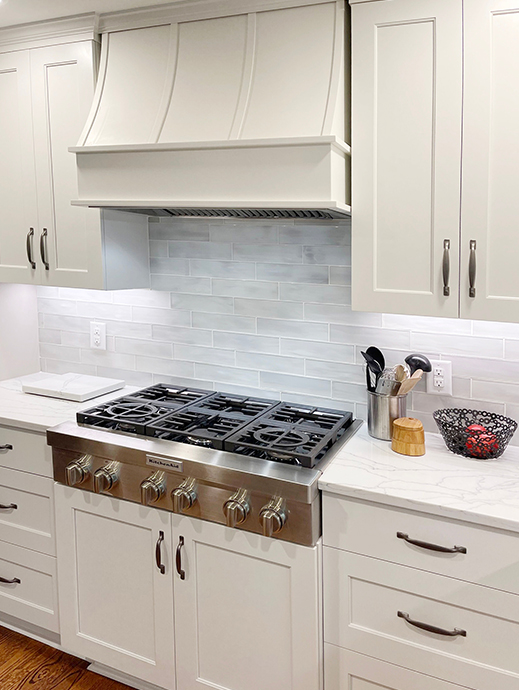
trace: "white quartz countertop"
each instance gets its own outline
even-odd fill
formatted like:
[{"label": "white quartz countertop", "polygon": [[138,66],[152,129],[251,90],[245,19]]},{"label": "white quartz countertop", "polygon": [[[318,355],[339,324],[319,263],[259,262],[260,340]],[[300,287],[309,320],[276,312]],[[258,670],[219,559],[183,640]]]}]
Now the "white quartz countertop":
[{"label": "white quartz countertop", "polygon": [[22,382],[38,381],[49,378],[49,373],[41,372],[0,382],[0,424],[17,428],[44,433],[49,428],[66,421],[74,421],[77,410],[88,409],[108,400],[123,396],[137,389],[134,387],[126,387],[117,391],[80,403],[26,393],[22,393]]},{"label": "white quartz countertop", "polygon": [[519,447],[509,446],[501,458],[494,460],[476,460],[456,455],[448,450],[439,434],[426,433],[426,455],[419,457],[404,456],[391,451],[391,443],[370,438],[367,428],[365,424],[361,429],[341,450],[324,472],[318,486],[326,492],[471,522],[487,526],[519,532]]}]

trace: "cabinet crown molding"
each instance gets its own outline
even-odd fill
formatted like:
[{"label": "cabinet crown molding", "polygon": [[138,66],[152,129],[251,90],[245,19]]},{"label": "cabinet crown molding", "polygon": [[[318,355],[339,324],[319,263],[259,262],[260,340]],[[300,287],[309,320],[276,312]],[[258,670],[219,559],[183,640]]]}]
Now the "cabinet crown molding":
[{"label": "cabinet crown molding", "polygon": [[96,13],[87,13],[70,17],[66,17],[32,23],[16,25],[0,29],[0,53],[34,48],[45,47],[60,43],[76,42],[84,40],[99,41],[98,29],[99,17]]}]

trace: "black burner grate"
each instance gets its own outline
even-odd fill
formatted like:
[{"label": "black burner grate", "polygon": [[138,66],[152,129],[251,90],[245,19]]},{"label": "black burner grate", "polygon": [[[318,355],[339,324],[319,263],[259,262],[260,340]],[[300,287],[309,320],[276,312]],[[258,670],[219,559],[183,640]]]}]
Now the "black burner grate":
[{"label": "black burner grate", "polygon": [[352,415],[341,411],[210,391],[163,384],[158,384],[76,414],[79,424],[122,433],[145,436],[209,447],[259,458],[309,467],[316,465],[352,422]]}]

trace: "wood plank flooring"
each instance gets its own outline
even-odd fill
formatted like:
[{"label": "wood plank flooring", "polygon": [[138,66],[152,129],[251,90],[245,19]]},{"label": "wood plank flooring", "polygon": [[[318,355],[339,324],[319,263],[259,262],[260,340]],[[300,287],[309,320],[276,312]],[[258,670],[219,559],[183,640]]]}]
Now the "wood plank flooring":
[{"label": "wood plank flooring", "polygon": [[115,681],[104,678],[87,670],[88,663],[0,626],[0,690],[130,690],[127,686]]}]

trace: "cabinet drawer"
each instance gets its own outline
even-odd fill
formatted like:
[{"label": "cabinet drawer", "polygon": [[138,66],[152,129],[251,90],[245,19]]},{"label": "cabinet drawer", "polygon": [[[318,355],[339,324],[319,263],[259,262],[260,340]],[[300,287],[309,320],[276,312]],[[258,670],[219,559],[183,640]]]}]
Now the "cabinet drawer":
[{"label": "cabinet drawer", "polygon": [[[0,539],[16,545],[25,547],[51,555],[55,554],[53,491],[53,483],[51,479],[0,467],[0,504],[6,508],[0,508]],[[17,506],[12,508],[7,507],[11,505]]]},{"label": "cabinet drawer", "polygon": [[427,676],[375,659],[330,645],[325,643],[325,690],[461,690],[460,686]]},{"label": "cabinet drawer", "polygon": [[[325,583],[325,642],[382,659],[413,670],[481,690],[495,690],[497,671],[500,690],[516,690],[519,685],[519,657],[516,652],[519,635],[519,596],[406,567],[325,547],[324,563]],[[403,619],[397,612],[406,613],[412,620],[446,631],[462,630],[466,635],[449,636],[421,629]]]},{"label": "cabinet drawer", "polygon": [[[325,545],[409,566],[519,594],[519,534],[486,528],[452,520],[430,516],[420,513],[325,495],[323,502],[323,538]],[[444,553],[413,545],[398,537],[396,533],[407,534],[409,538],[448,548],[456,546],[465,547],[466,553]]]},{"label": "cabinet drawer", "polygon": [[59,633],[59,629],[56,568],[56,558],[4,542],[0,542],[0,578],[7,580],[17,579],[21,582],[8,583],[0,582],[0,618],[2,613],[9,615],[51,631]]},{"label": "cabinet drawer", "polygon": [[0,466],[32,473],[48,477],[53,477],[51,449],[46,443],[46,436],[42,434],[19,430],[8,427],[0,426],[0,446],[12,446],[12,448],[0,449]]}]

